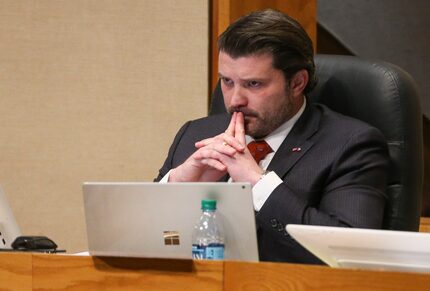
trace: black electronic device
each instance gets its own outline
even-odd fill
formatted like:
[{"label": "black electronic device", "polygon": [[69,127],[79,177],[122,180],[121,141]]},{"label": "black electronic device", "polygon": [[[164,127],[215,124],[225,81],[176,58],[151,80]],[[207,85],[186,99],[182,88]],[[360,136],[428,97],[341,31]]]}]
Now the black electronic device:
[{"label": "black electronic device", "polygon": [[50,239],[44,236],[19,236],[13,241],[11,245],[14,250],[31,251],[50,251],[55,252],[57,248],[57,244]]}]

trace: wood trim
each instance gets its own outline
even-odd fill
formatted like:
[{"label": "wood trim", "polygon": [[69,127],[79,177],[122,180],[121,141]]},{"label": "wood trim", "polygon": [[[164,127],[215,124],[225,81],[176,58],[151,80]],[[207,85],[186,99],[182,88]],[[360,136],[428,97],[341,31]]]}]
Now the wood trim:
[{"label": "wood trim", "polygon": [[420,220],[420,224],[419,231],[422,232],[430,232],[430,217],[421,217]]},{"label": "wood trim", "polygon": [[0,290],[32,290],[32,255],[28,253],[0,253]]},{"label": "wood trim", "polygon": [[428,290],[430,282],[430,275],[426,274],[375,271],[331,268],[324,266],[314,266],[293,264],[232,262],[226,261],[224,267],[224,290],[333,290],[331,291],[353,290]]},{"label": "wood trim", "polygon": [[218,80],[218,56],[217,41],[218,37],[228,26],[231,22],[230,17],[230,4],[231,0],[212,0],[210,4],[211,10],[210,14],[211,20],[210,29],[211,27],[210,36],[210,46],[209,73],[209,79],[210,83],[209,90],[209,98],[210,98]]},{"label": "wood trim", "polygon": [[223,291],[223,261],[198,261],[188,260],[158,259],[98,257],[51,255],[35,255],[33,257],[33,290],[40,290],[143,290],[198,291],[202,290],[215,291]]},{"label": "wood trim", "polygon": [[118,258],[20,253],[0,253],[0,290],[7,290],[185,290],[189,291],[198,290],[220,291],[225,290],[231,291],[248,290],[427,290],[430,285],[430,274],[343,269],[337,269],[324,266],[317,266],[281,263],[269,263],[265,262],[255,263],[224,261],[204,261],[160,259]]}]

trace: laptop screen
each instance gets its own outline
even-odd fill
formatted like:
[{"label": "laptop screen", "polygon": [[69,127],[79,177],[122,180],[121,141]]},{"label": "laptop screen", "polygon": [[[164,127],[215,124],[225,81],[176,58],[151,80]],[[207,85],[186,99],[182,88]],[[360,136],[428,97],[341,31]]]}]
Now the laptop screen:
[{"label": "laptop screen", "polygon": [[[225,259],[252,261],[258,261],[258,252],[254,212],[252,198],[251,185],[246,183],[105,183],[90,182],[83,185],[88,244],[90,254],[102,256],[122,256],[164,258],[177,258],[192,259],[192,231],[201,214],[201,199],[213,199],[217,201],[217,216],[223,227],[225,242]],[[179,244],[169,244],[166,235],[171,238],[173,235],[178,238]]]},{"label": "laptop screen", "polygon": [[21,235],[21,231],[18,225],[12,210],[7,199],[5,194],[3,190],[0,185],[0,248],[9,249],[11,248],[11,244],[15,239],[17,237]]}]

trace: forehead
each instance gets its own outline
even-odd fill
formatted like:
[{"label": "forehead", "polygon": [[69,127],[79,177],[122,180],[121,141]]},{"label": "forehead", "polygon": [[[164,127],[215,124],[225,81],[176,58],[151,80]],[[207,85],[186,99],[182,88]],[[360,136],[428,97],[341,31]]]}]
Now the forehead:
[{"label": "forehead", "polygon": [[281,71],[274,68],[273,65],[273,58],[272,54],[268,53],[257,54],[234,58],[222,51],[219,54],[219,74],[223,76],[233,77],[235,76],[246,79],[249,78],[263,77],[267,77],[275,73],[280,73]]}]

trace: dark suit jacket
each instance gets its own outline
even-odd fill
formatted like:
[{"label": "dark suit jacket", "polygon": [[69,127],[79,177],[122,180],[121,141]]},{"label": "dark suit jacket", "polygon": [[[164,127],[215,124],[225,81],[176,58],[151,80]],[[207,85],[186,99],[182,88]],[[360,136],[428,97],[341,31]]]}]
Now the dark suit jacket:
[{"label": "dark suit jacket", "polygon": [[[278,150],[267,169],[274,171],[284,182],[274,190],[256,216],[260,261],[280,261],[302,263],[321,263],[318,259],[305,250],[286,233],[285,228],[286,223],[368,228],[381,228],[385,203],[386,174],[389,162],[387,145],[381,133],[376,129],[363,122],[336,113],[322,105],[308,104],[304,112]],[[230,120],[230,115],[222,114],[187,122],[177,134],[171,147],[167,158],[156,180],[160,180],[168,171],[184,162],[195,150],[194,143],[199,140],[217,135],[225,130]],[[292,151],[293,148],[301,148],[301,151]]]}]

